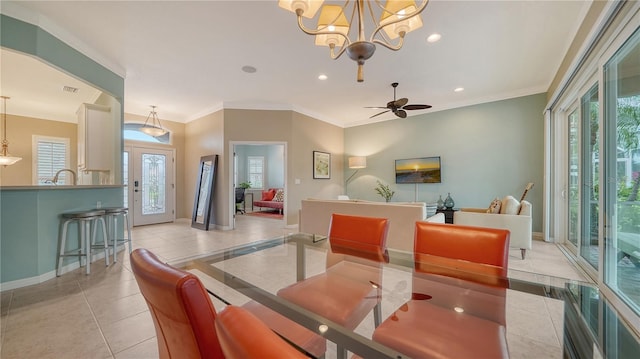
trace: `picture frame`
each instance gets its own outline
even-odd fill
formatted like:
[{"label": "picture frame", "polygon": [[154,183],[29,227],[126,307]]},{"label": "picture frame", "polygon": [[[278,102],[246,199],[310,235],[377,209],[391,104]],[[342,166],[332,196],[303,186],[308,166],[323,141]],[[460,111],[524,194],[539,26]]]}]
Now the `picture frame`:
[{"label": "picture frame", "polygon": [[329,153],[318,151],[313,151],[313,179],[330,179],[331,171],[331,154]]}]

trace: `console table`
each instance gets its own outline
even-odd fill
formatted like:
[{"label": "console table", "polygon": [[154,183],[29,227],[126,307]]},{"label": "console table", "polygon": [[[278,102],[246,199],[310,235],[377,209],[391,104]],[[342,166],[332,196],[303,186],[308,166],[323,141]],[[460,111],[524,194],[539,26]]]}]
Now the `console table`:
[{"label": "console table", "polygon": [[446,208],[441,208],[443,209],[438,209],[437,208],[436,213],[443,213],[445,217],[445,223],[453,224],[453,222],[454,212],[459,210],[456,208],[450,208],[452,209]]}]

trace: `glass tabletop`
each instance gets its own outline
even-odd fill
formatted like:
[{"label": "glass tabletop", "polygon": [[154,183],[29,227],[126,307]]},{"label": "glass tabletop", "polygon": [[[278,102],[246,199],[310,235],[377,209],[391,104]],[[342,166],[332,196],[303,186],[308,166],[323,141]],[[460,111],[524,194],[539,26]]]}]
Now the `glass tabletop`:
[{"label": "glass tabletop", "polygon": [[[431,261],[416,264],[411,254],[390,252],[388,257],[332,248],[326,240],[315,242],[309,234],[295,234],[226,250],[185,263],[181,266],[197,274],[212,295],[227,304],[242,306],[252,311],[283,337],[313,356],[321,356],[326,348],[326,357],[346,357],[347,351],[365,358],[403,358],[424,356],[444,351],[459,357],[466,350],[486,350],[487,342],[495,341],[492,350],[483,352],[508,357],[531,357],[532,352],[541,357],[599,358],[635,358],[640,352],[639,338],[622,322],[593,285],[572,280],[526,272],[510,270],[506,278],[468,270],[463,266],[454,268]],[[597,314],[607,309],[607,325],[602,325]],[[440,347],[452,337],[458,341],[454,345]],[[334,344],[325,346],[324,339]]]}]

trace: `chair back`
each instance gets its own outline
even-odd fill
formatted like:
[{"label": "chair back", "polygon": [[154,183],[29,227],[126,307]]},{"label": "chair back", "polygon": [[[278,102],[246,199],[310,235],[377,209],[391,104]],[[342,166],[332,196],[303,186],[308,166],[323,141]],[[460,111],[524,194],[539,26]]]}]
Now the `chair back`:
[{"label": "chair back", "polygon": [[416,222],[414,245],[414,258],[417,271],[428,271],[425,266],[432,265],[444,268],[448,267],[469,273],[506,278],[507,274],[509,239],[509,231],[502,229],[487,228],[425,222]]},{"label": "chair back", "polygon": [[241,188],[241,187],[239,188],[235,188],[235,203],[238,204],[243,202],[244,201],[245,193],[245,188]]},{"label": "chair back", "polygon": [[131,255],[131,266],[141,292],[146,301],[155,325],[160,358],[164,359],[171,358],[224,358],[217,336],[215,325],[216,312],[205,289],[200,281],[195,275],[172,267],[162,262],[152,253],[145,249],[140,248],[133,251]]},{"label": "chair back", "polygon": [[359,256],[378,261],[388,261],[388,256],[386,244],[389,221],[385,218],[367,217],[338,214],[333,213],[331,218],[328,238],[333,253],[341,253]]}]

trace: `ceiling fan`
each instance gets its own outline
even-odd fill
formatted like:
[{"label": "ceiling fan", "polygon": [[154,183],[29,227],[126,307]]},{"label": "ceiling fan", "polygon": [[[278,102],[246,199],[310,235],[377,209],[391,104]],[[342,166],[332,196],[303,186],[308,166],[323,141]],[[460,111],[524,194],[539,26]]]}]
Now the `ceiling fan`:
[{"label": "ceiling fan", "polygon": [[406,118],[407,114],[405,110],[417,110],[428,109],[432,107],[431,105],[419,104],[411,104],[407,105],[409,99],[405,98],[401,98],[396,100],[396,89],[399,83],[395,82],[390,85],[394,88],[394,100],[387,103],[386,107],[364,107],[367,108],[384,109],[386,110],[369,117],[372,118],[391,111],[398,117],[402,118]]}]

